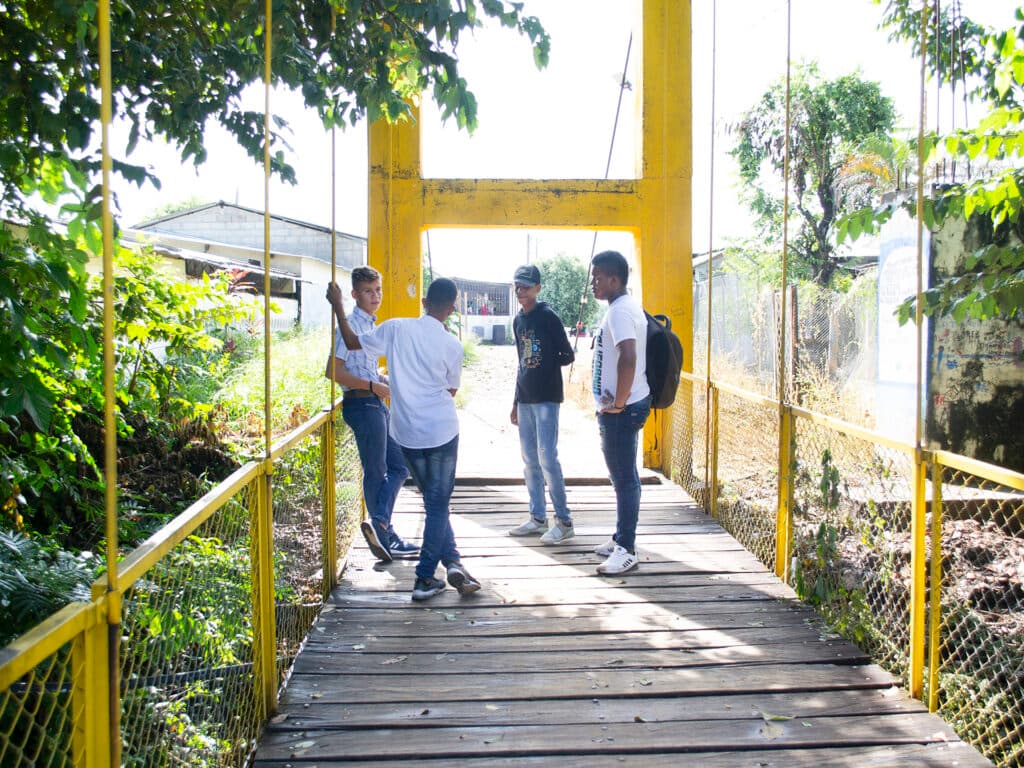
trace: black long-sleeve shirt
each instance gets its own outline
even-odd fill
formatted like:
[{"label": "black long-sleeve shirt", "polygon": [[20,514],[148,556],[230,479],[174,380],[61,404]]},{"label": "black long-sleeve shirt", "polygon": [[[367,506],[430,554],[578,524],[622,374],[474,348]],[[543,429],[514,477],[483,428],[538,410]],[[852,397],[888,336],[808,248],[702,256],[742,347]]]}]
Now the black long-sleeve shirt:
[{"label": "black long-sleeve shirt", "polygon": [[517,403],[563,402],[564,398],[561,368],[574,360],[574,355],[560,317],[544,302],[538,302],[530,313],[519,310],[513,322],[513,328],[519,360],[515,397]]}]

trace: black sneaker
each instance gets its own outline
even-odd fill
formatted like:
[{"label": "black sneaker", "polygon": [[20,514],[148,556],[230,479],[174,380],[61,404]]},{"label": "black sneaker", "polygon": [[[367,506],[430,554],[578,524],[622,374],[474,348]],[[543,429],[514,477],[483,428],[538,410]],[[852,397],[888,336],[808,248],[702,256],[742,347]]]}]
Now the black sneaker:
[{"label": "black sneaker", "polygon": [[459,562],[455,562],[447,567],[447,581],[453,587],[462,595],[467,595],[477,591],[481,588],[480,582],[471,576],[464,566]]},{"label": "black sneaker", "polygon": [[371,520],[361,522],[360,528],[363,535],[372,554],[379,560],[383,562],[391,562],[393,558],[389,549],[386,544],[388,540],[384,533],[375,522]]},{"label": "black sneaker", "polygon": [[402,539],[396,534],[390,532],[390,541],[389,550],[393,558],[402,559],[414,558],[420,554],[420,546]]},{"label": "black sneaker", "polygon": [[413,601],[424,601],[442,592],[446,587],[445,581],[431,577],[426,579],[417,577],[411,597]]}]

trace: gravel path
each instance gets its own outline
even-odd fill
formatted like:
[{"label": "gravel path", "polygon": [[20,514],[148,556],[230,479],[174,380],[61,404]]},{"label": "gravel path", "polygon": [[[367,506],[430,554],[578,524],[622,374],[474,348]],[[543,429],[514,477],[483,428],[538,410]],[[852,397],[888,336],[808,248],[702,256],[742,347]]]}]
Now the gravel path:
[{"label": "gravel path", "polygon": [[[460,395],[460,442],[457,475],[504,478],[522,478],[522,465],[517,428],[510,423],[509,418],[513,396],[517,362],[514,345],[496,346],[487,344],[477,346],[478,359],[464,370]],[[573,399],[585,400],[585,381],[590,375],[589,352],[588,348],[577,353],[581,361],[575,367],[572,380],[567,389],[571,397],[562,405],[560,416],[559,455],[566,478],[606,477],[606,469],[600,449],[597,424],[593,413],[578,406]]]}]

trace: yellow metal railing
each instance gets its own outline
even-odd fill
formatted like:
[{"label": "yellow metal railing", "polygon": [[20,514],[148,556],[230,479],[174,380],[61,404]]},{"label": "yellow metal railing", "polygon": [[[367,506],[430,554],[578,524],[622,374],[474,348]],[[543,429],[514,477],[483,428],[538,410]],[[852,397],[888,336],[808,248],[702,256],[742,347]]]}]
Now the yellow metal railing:
[{"label": "yellow metal railing", "polygon": [[[338,406],[319,414],[271,446],[272,462],[254,461],[241,467],[120,561],[121,609],[119,616],[118,695],[110,697],[107,642],[109,594],[106,576],[95,581],[92,602],[71,604],[0,652],[0,765],[110,766],[118,753],[124,765],[244,765],[272,711],[280,684],[329,592],[337,584],[338,557],[353,522],[362,517],[361,472],[352,433],[334,429]],[[107,702],[113,697],[121,723],[117,745],[111,742]],[[273,497],[262,492],[266,484],[273,485]]]},{"label": "yellow metal railing", "polygon": [[[925,451],[847,421],[792,405],[782,408],[772,399],[735,386],[684,373],[672,420],[672,459],[667,469],[739,542],[786,579],[838,631],[856,642],[998,765],[1020,765],[1024,755],[1024,565],[1024,474],[944,451]],[[710,466],[710,481],[704,482],[704,461]]]}]

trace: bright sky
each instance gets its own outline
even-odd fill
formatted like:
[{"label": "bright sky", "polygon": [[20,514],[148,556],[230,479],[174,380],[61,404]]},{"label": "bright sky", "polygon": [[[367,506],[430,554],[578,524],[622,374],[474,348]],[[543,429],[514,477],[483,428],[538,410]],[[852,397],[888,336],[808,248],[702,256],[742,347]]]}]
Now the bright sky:
[{"label": "bright sky", "polygon": [[[431,104],[423,105],[423,169],[426,176],[464,178],[600,178],[604,175],[623,66],[634,15],[631,0],[526,0],[526,11],[539,16],[552,37],[551,63],[545,71],[535,70],[527,42],[508,30],[486,30],[460,44],[461,71],[478,98],[480,126],[472,137],[450,125],[443,128]],[[786,0],[717,0],[715,146],[711,153],[712,1],[693,0],[693,92],[694,98],[693,249],[704,252],[712,238],[716,247],[729,235],[749,233],[748,215],[736,198],[734,166],[727,153],[731,146],[730,127],[784,71],[786,59]],[[792,59],[817,61],[828,78],[859,70],[866,79],[880,81],[884,93],[894,98],[904,126],[915,127],[918,107],[919,67],[905,46],[891,44],[877,28],[882,8],[869,0],[792,0]],[[164,181],[161,192],[117,184],[123,223],[137,223],[161,205],[194,197],[207,201],[224,200],[263,210],[263,172],[215,126],[207,133],[210,159],[197,173],[168,146],[140,147],[133,159],[144,159]],[[518,263],[566,252],[585,262],[591,251],[593,233],[432,230],[429,245],[438,273],[478,279],[506,280]],[[294,94],[274,93],[271,108],[293,123],[290,160],[297,170],[299,185],[271,184],[271,211],[321,225],[331,224],[330,136]],[[367,226],[366,130],[362,125],[337,134],[336,227],[365,237]],[[625,92],[610,176],[626,179],[634,174],[634,93]],[[962,0],[963,15],[984,23],[1011,27],[1016,0]],[[631,250],[630,237],[603,232],[596,247]],[[714,157],[713,231],[709,225],[710,157]],[[948,125],[950,102],[948,92],[938,102],[944,125]],[[262,109],[263,89],[256,88],[248,107]],[[636,83],[635,54],[626,73]],[[934,87],[929,92],[930,109],[934,110]],[[124,136],[114,131],[115,147]]]}]

